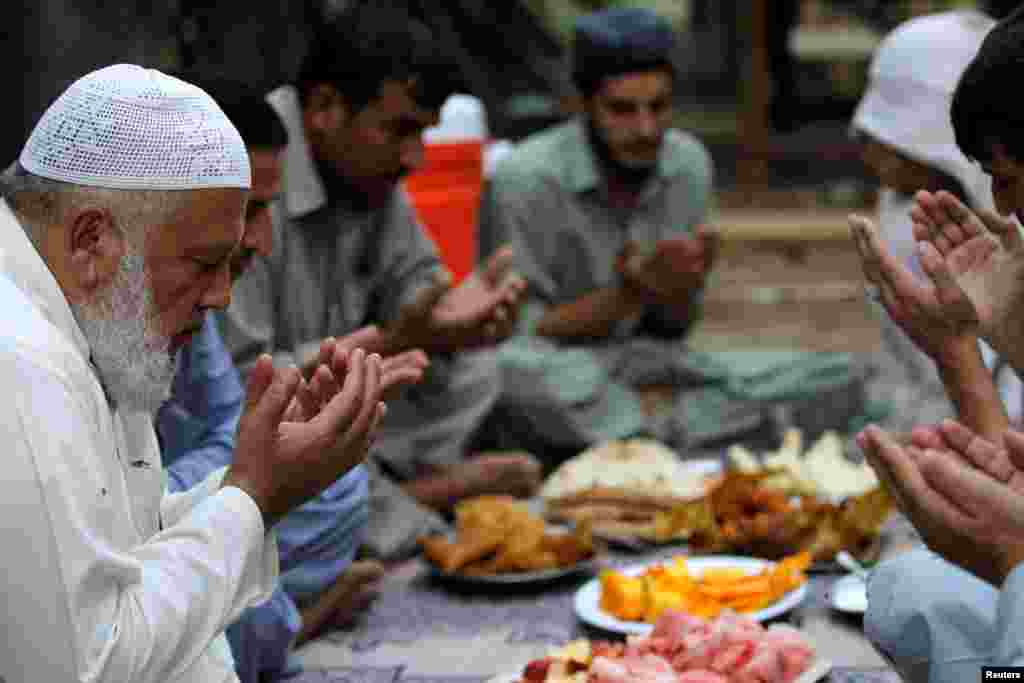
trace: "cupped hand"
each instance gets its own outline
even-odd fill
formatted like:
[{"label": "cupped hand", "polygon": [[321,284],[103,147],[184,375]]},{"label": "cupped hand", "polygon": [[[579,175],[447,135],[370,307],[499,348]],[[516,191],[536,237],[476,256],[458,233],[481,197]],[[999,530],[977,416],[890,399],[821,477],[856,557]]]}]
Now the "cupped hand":
[{"label": "cupped hand", "polygon": [[858,435],[857,440],[868,461],[931,550],[982,579],[998,587],[1024,555],[1024,500],[1010,487],[965,462],[962,456],[946,450],[922,449],[912,445],[901,445],[890,434],[875,426],[870,426]]},{"label": "cupped hand", "polygon": [[659,240],[651,252],[644,254],[634,242],[628,242],[617,260],[616,268],[631,287],[642,292],[653,302],[670,305],[684,303],[693,292],[703,286],[707,275],[716,260],[720,242],[718,233],[700,225],[692,236],[679,236]]},{"label": "cupped hand", "polygon": [[397,320],[386,331],[391,340],[390,347],[397,349],[419,348],[429,352],[444,352],[483,347],[497,342],[512,334],[518,317],[521,297],[525,287],[524,280],[512,271],[513,251],[508,247],[502,247],[457,287],[450,288],[450,273],[439,274],[432,286],[425,288],[414,301],[402,307]]},{"label": "cupped hand", "polygon": [[[902,261],[894,256],[885,245],[874,222],[864,216],[850,215],[851,235],[859,255],[865,279],[877,288],[880,301],[890,317],[921,350],[934,359],[939,359],[964,340],[972,338],[979,332],[979,320],[974,306],[945,261],[931,245],[923,243],[921,254],[922,265],[931,282],[925,282],[915,276]],[[958,262],[962,266],[970,266],[966,258]]]},{"label": "cupped hand", "polygon": [[302,420],[286,419],[302,380],[298,368],[275,369],[269,356],[263,355],[250,373],[244,411],[239,423],[234,459],[224,479],[223,486],[235,486],[247,492],[258,506],[268,527],[289,511],[316,495],[365,458],[386,408],[381,401],[380,360],[376,355],[367,356],[360,348],[349,354],[344,379],[333,396],[312,415],[302,415]]},{"label": "cupped hand", "polygon": [[489,345],[506,338],[513,332],[518,317],[521,297],[525,289],[525,281],[513,271],[514,253],[512,248],[506,245],[495,251],[480,268],[471,273],[459,286],[445,294],[433,311],[433,321],[435,328],[454,335],[460,348],[471,348]]},{"label": "cupped hand", "polygon": [[[915,202],[911,214],[915,238],[931,247],[926,250],[928,260],[937,267],[943,262],[962,295],[969,301],[977,321],[979,332],[1000,354],[1009,357],[1008,349],[1018,342],[1024,330],[1024,321],[1015,312],[1024,300],[1024,242],[1014,221],[989,210],[973,211],[951,194],[944,191],[933,193],[921,191],[915,195]],[[928,268],[929,264],[923,260],[921,264]]]}]

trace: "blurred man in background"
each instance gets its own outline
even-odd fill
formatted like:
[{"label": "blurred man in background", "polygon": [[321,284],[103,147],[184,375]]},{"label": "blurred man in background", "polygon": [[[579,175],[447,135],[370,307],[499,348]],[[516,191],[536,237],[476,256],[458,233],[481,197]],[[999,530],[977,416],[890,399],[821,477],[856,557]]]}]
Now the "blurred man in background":
[{"label": "blurred man in background", "polygon": [[248,273],[240,280],[222,332],[235,360],[244,371],[264,352],[303,368],[315,363],[322,338],[347,334],[366,325],[378,325],[382,336],[372,348],[386,355],[423,348],[431,363],[423,382],[392,403],[376,447],[370,482],[371,509],[367,542],[371,553],[390,555],[412,550],[416,537],[439,522],[429,509],[446,509],[461,498],[482,493],[529,494],[538,481],[538,467],[525,455],[485,455],[468,459],[480,421],[490,410],[499,389],[492,354],[467,352],[484,348],[507,336],[516,318],[521,283],[509,274],[510,252],[501,250],[457,288],[451,289],[433,243],[419,224],[398,181],[423,161],[422,130],[436,122],[441,105],[453,89],[454,63],[441,53],[428,29],[401,10],[382,3],[357,3],[337,15],[325,26],[304,63],[296,85],[283,87],[268,96],[290,134],[284,162],[283,201],[273,215],[273,252],[270,258],[257,257]]},{"label": "blurred man in background", "polygon": [[[571,455],[594,442],[636,435],[646,429],[645,417],[633,388],[634,380],[672,383],[671,367],[687,332],[699,316],[701,293],[716,253],[717,237],[703,227],[712,205],[712,162],[703,145],[691,135],[672,128],[674,71],[670,58],[675,36],[668,22],[646,9],[611,9],[584,16],[578,21],[572,58],[574,79],[585,101],[582,117],[529,137],[496,167],[482,208],[480,245],[482,255],[507,242],[515,248],[516,268],[528,283],[527,304],[517,337],[499,349],[503,385],[497,428],[503,445]],[[675,349],[645,354],[667,367],[646,367],[643,378],[629,378],[635,339],[668,341]]]}]

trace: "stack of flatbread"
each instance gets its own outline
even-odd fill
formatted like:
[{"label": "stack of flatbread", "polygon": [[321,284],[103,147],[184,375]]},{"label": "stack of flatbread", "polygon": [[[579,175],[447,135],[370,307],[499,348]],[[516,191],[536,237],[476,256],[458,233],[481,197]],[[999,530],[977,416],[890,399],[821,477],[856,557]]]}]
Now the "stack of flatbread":
[{"label": "stack of flatbread", "polygon": [[595,534],[606,537],[653,539],[655,535],[655,521],[657,513],[671,510],[678,504],[703,497],[713,483],[714,477],[681,461],[675,452],[658,442],[650,439],[610,441],[590,449],[562,464],[543,484],[539,495],[545,502],[547,514],[552,519],[577,523],[589,521]]},{"label": "stack of flatbread", "polygon": [[763,454],[760,463],[754,454],[741,446],[734,446],[729,449],[727,456],[731,468],[745,473],[774,472],[761,485],[794,495],[813,495],[824,500],[837,501],[867,493],[880,485],[876,475],[866,462],[854,463],[845,457],[842,439],[834,432],[825,432],[807,451],[803,452],[803,436],[799,429],[789,429],[784,435],[782,447],[777,451]]}]

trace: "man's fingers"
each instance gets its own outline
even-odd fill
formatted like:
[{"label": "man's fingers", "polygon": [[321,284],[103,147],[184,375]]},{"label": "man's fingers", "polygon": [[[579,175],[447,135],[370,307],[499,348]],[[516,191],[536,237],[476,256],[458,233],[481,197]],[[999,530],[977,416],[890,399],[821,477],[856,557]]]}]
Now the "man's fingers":
[{"label": "man's fingers", "polygon": [[913,428],[910,434],[909,444],[924,449],[939,449],[947,446],[940,427],[929,425],[921,425]]},{"label": "man's fingers", "polygon": [[356,434],[364,438],[372,423],[374,414],[381,397],[382,386],[381,381],[381,357],[377,354],[370,354],[364,362],[365,367],[364,380],[362,387],[362,395],[360,399],[360,410],[352,427]]},{"label": "man's fingers", "polygon": [[270,385],[264,393],[257,407],[261,418],[267,421],[276,429],[281,422],[286,411],[294,398],[302,380],[301,372],[295,367],[287,367],[275,371],[273,379]]},{"label": "man's fingers", "polygon": [[916,241],[931,241],[934,236],[938,231],[936,224],[930,213],[915,198],[915,202],[910,211],[910,215],[912,223],[912,230],[913,236]]},{"label": "man's fingers", "polygon": [[412,349],[392,356],[388,356],[381,361],[381,370],[385,373],[398,369],[408,367],[416,368],[422,370],[427,368],[430,363],[429,358],[421,349]]},{"label": "man's fingers", "polygon": [[944,453],[930,450],[924,452],[919,461],[920,474],[926,485],[919,495],[919,502],[929,515],[937,519],[940,525],[945,528],[965,531],[973,525],[979,503],[987,491],[985,483],[995,486],[995,482]]},{"label": "man's fingers", "polygon": [[368,444],[373,442],[374,439],[382,421],[387,413],[387,404],[383,401],[379,401],[376,406],[367,435]]},{"label": "man's fingers", "polygon": [[308,381],[301,377],[292,405],[286,413],[284,419],[288,421],[305,421],[312,418],[319,411],[320,401],[318,397],[319,385],[317,379],[318,369]]},{"label": "man's fingers", "polygon": [[365,350],[373,349],[380,341],[383,335],[378,326],[374,325],[369,325],[361,328],[336,340],[336,346],[346,351],[350,351],[356,348],[362,348]]},{"label": "man's fingers", "polygon": [[942,305],[951,309],[958,319],[976,319],[976,313],[972,304],[948,267],[946,262],[934,245],[927,242],[918,242],[919,260],[925,272],[934,285],[936,297]]},{"label": "man's fingers", "polygon": [[1018,470],[1024,471],[1024,433],[1014,430],[1009,430],[1004,434],[1003,441],[1005,446],[1008,459]]},{"label": "man's fingers", "polygon": [[255,408],[274,379],[274,369],[271,357],[267,354],[262,354],[256,361],[249,374],[247,384],[245,404],[247,410]]},{"label": "man's fingers", "polygon": [[948,254],[946,258],[949,269],[954,273],[965,273],[970,271],[980,264],[984,263],[998,248],[997,240],[989,235],[980,235],[971,238],[959,245]]},{"label": "man's fingers", "polygon": [[443,270],[435,274],[433,283],[421,290],[417,296],[414,305],[415,310],[419,315],[427,317],[430,313],[451,289],[452,279],[451,273],[446,270]]},{"label": "man's fingers", "polygon": [[336,340],[333,336],[325,338],[321,343],[318,358],[318,365],[324,365],[331,366]]},{"label": "man's fingers", "polygon": [[350,354],[347,371],[340,389],[320,412],[315,420],[319,427],[324,431],[323,436],[331,440],[346,432],[360,411],[361,407],[366,355],[362,349],[356,349]]},{"label": "man's fingers", "polygon": [[389,398],[397,388],[408,385],[417,383],[422,380],[425,370],[429,364],[429,360],[422,351],[415,349],[381,360],[381,394]]},{"label": "man's fingers", "polygon": [[952,221],[946,208],[940,203],[938,195],[921,189],[914,196],[915,205],[911,212],[912,218],[916,221],[920,220],[921,224],[927,228],[927,234],[915,235],[919,241],[929,241],[944,255],[948,252],[951,246],[948,240],[943,237],[943,227]]},{"label": "man's fingers", "polygon": [[335,374],[328,366],[320,366],[314,376],[315,385],[311,386],[314,395],[318,401],[317,412],[338,393],[340,387]]},{"label": "man's fingers", "polygon": [[868,248],[873,258],[873,262],[883,281],[892,292],[897,300],[910,300],[920,304],[925,298],[925,290],[901,261],[891,254],[872,223],[865,221],[864,228]]},{"label": "man's fingers", "polygon": [[977,214],[985,228],[999,239],[1004,249],[1008,251],[1014,251],[1024,246],[1024,240],[1016,222],[1011,218],[1001,216],[996,212],[987,208],[979,209]]},{"label": "man's fingers", "polygon": [[503,245],[494,252],[487,260],[481,275],[492,286],[498,286],[504,279],[513,266],[515,253],[511,245]]},{"label": "man's fingers", "polygon": [[922,287],[914,280],[913,276],[904,266],[891,256],[878,235],[873,222],[863,216],[851,215],[849,221],[853,238],[861,259],[862,269],[868,282],[877,286],[883,303],[890,314],[897,318],[904,299],[919,300],[923,298]]},{"label": "man's fingers", "polygon": [[410,385],[419,383],[422,379],[424,374],[422,369],[409,366],[405,366],[385,371],[382,370],[381,381],[381,392],[382,396],[388,399],[392,398],[398,389]]},{"label": "man's fingers", "polygon": [[905,513],[909,514],[908,502],[904,484],[895,473],[891,460],[896,457],[902,457],[898,452],[895,456],[893,448],[898,450],[899,446],[888,441],[884,431],[874,425],[870,425],[857,435],[857,442],[863,452],[865,458],[887,490],[893,495],[900,507]]},{"label": "man's fingers", "polygon": [[942,432],[947,442],[954,448],[956,452],[964,457],[968,463],[986,472],[990,475],[1004,482],[1008,481],[1013,473],[1013,468],[1008,458],[1001,448],[983,438],[956,421],[952,420],[945,420],[942,424]]}]

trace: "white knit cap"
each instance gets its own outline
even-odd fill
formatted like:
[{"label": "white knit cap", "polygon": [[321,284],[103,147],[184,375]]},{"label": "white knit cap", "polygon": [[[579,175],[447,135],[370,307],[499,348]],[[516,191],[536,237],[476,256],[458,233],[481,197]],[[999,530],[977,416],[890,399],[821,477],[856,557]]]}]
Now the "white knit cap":
[{"label": "white knit cap", "polygon": [[988,179],[979,166],[969,161],[957,148],[950,116],[951,100],[959,79],[995,22],[981,13],[970,11],[951,11],[917,17],[902,24],[888,34],[876,50],[870,69],[868,87],[855,112],[852,124],[855,129],[866,133],[912,158],[938,168],[956,178],[964,187],[972,204],[979,207],[990,207],[992,203]]},{"label": "white knit cap", "polygon": [[49,106],[32,132],[18,160],[26,171],[45,178],[79,185],[126,190],[188,190],[204,188],[251,188],[251,173],[247,151],[240,134],[213,99],[200,88],[160,72],[125,63],[102,68],[77,80]]}]

